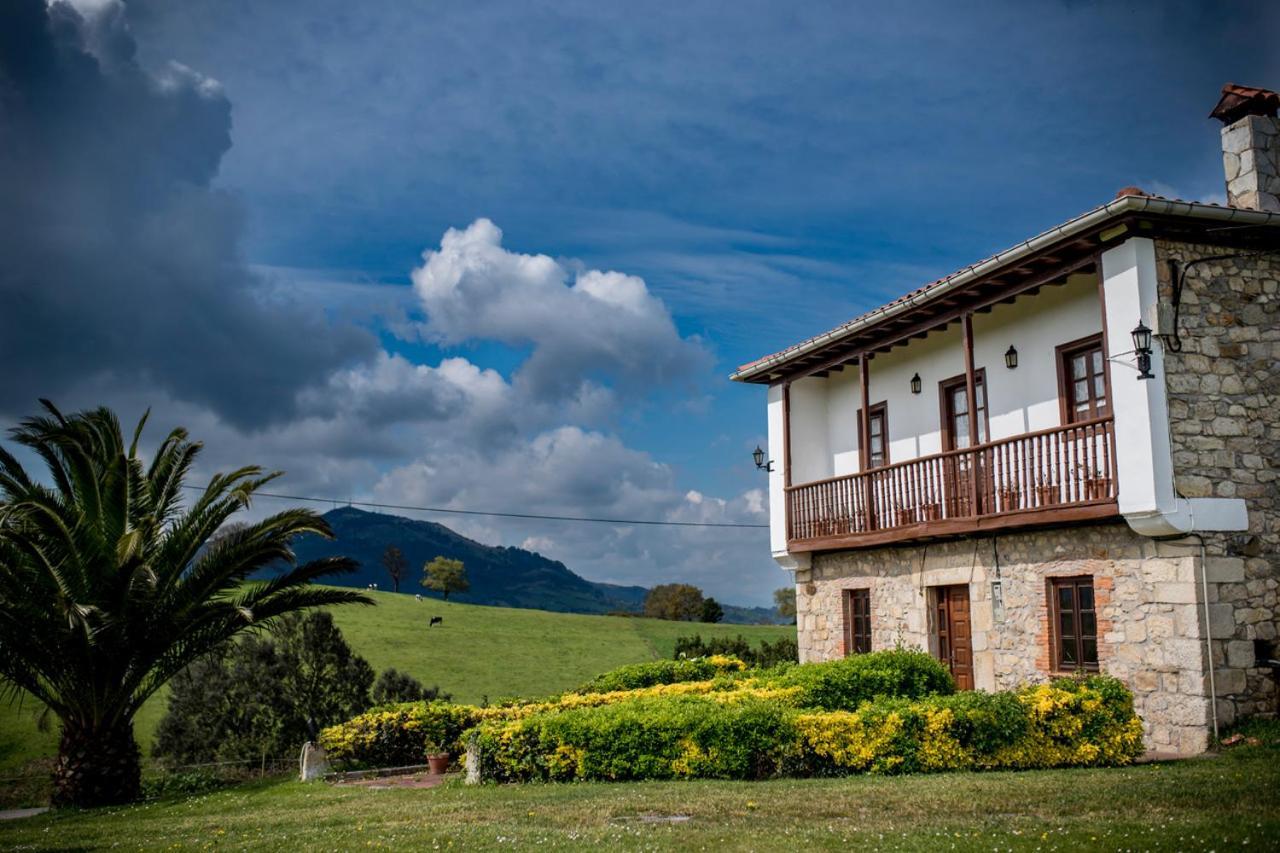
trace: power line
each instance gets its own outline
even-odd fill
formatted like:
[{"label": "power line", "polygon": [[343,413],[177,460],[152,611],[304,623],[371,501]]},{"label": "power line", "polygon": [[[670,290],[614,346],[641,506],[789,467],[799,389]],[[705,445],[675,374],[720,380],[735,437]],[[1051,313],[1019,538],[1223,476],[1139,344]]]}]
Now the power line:
[{"label": "power line", "polygon": [[[252,496],[284,500],[308,502],[341,506],[353,506],[377,509],[522,519],[633,525],[707,528],[766,529],[770,526],[763,524],[720,522],[692,522],[576,516],[506,512],[406,505],[262,492],[254,492]],[[187,489],[203,491],[200,486],[184,485]]]}]

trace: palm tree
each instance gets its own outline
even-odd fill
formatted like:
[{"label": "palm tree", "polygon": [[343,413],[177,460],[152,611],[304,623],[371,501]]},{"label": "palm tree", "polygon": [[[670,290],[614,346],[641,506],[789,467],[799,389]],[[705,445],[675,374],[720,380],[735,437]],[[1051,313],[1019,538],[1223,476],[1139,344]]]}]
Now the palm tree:
[{"label": "palm tree", "polygon": [[[247,507],[255,491],[277,476],[252,466],[213,476],[205,488],[184,501],[184,481],[202,447],[179,428],[168,434],[147,466],[137,451],[145,414],[126,449],[117,417],[106,407],[66,416],[42,399],[47,415],[24,420],[9,435],[48,467],[43,481],[30,476],[15,456],[0,446],[0,685],[16,701],[25,692],[43,704],[61,723],[53,793],[54,805],[94,806],[136,800],[140,784],[140,752],[133,733],[132,719],[144,702],[184,667],[246,629],[261,628],[280,615],[310,607],[372,601],[357,592],[310,586],[313,580],[353,570],[353,561],[333,557],[297,566],[289,542],[302,533],[332,536],[324,520],[309,510],[289,509],[254,523],[224,527],[230,516]],[[269,581],[247,581],[256,571],[279,561],[287,568]]]}]

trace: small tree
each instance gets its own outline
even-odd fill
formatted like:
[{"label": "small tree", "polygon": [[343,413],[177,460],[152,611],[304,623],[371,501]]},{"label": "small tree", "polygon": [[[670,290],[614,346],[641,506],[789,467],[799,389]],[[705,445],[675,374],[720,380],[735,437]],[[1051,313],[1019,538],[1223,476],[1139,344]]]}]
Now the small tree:
[{"label": "small tree", "polygon": [[309,739],[316,740],[322,727],[350,718],[366,710],[370,704],[370,689],[375,678],[373,668],[347,644],[328,611],[314,611],[305,616],[287,615],[278,622],[275,633],[278,640],[284,675],[277,686],[302,721]]},{"label": "small tree", "polygon": [[703,602],[702,606],[701,621],[705,623],[719,623],[724,617],[724,612],[723,608],[714,598],[708,597]]},{"label": "small tree", "polygon": [[249,635],[237,642],[230,642],[186,668],[172,680],[167,711],[158,728],[155,755],[180,763],[257,760],[272,756],[293,755],[304,741],[316,738],[319,728],[342,721],[369,708],[373,672],[368,663],[352,652],[327,611],[312,611],[304,617],[296,614],[281,618],[273,635]]},{"label": "small tree", "polygon": [[450,592],[465,592],[469,590],[469,582],[466,576],[464,565],[462,561],[438,556],[424,566],[424,575],[420,585],[430,590],[436,591],[442,594],[443,599],[447,601]]},{"label": "small tree", "polygon": [[644,610],[645,615],[654,618],[678,621],[698,621],[702,618],[704,601],[702,593],[698,588],[688,584],[664,584],[653,587],[646,596]]},{"label": "small tree", "polygon": [[402,552],[395,545],[391,545],[386,548],[382,557],[382,563],[393,582],[393,590],[398,593],[400,582],[407,566],[407,562]]},{"label": "small tree", "polygon": [[794,620],[796,616],[796,595],[794,587],[785,587],[775,590],[773,596],[775,603],[776,610],[781,618]]}]

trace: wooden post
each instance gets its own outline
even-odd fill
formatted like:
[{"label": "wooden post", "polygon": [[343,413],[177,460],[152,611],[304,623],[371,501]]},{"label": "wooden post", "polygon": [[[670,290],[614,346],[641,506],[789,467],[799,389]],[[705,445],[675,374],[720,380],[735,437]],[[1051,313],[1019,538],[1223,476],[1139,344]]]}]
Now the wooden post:
[{"label": "wooden post", "polygon": [[869,415],[869,367],[870,353],[864,353],[859,357],[861,402],[860,419],[859,456],[864,489],[865,529],[869,531],[874,528],[875,515],[873,505],[874,496],[871,477],[867,472],[870,466],[869,444],[870,440]]},{"label": "wooden post", "polygon": [[[969,436],[970,448],[978,443],[979,421],[976,400],[976,388],[973,349],[972,312],[966,312],[963,317],[963,341],[966,382],[966,390],[969,426]],[[971,500],[971,514],[975,516],[980,515],[978,483],[978,453],[969,453],[970,496]]]},{"label": "wooden post", "polygon": [[[1109,339],[1106,315],[1106,304],[1101,253],[1097,253],[1095,267],[1098,286],[1098,295],[1101,318],[1101,342],[1103,361],[1104,382],[1109,407],[1114,413],[1115,407],[1110,371]],[[1118,490],[1118,470],[1114,452],[1111,452],[1106,474],[1111,480],[1111,490]],[[1103,442],[1110,445],[1114,435],[1114,430],[1103,429]]]}]

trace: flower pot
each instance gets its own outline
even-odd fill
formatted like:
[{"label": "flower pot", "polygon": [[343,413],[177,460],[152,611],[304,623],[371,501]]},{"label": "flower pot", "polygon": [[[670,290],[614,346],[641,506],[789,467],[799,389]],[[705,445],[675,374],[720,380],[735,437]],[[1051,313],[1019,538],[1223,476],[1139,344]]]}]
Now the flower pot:
[{"label": "flower pot", "polygon": [[449,767],[451,760],[451,756],[447,753],[437,753],[426,756],[431,774],[442,775],[446,773]]},{"label": "flower pot", "polygon": [[922,505],[920,508],[921,521],[935,521],[941,519],[941,505],[936,502]]},{"label": "flower pot", "polygon": [[1038,506],[1050,506],[1059,504],[1061,501],[1061,494],[1058,485],[1054,484],[1048,485],[1039,485],[1035,487]]},{"label": "flower pot", "polygon": [[1084,482],[1085,500],[1101,500],[1109,497],[1111,478],[1099,477],[1086,478]]}]

